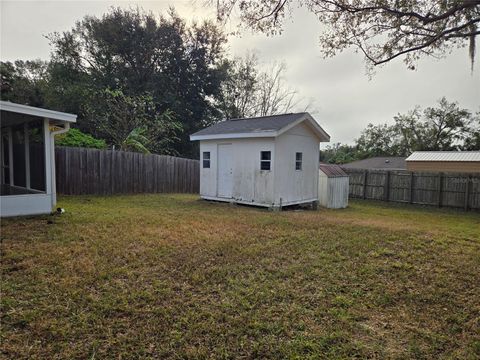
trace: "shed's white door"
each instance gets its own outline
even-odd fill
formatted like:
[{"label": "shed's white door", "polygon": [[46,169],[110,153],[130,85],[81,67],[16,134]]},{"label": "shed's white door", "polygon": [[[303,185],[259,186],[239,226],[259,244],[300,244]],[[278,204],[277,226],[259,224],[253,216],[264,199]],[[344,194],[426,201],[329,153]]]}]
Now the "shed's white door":
[{"label": "shed's white door", "polygon": [[219,197],[230,198],[232,197],[233,183],[233,161],[232,144],[218,144],[218,169],[217,173],[218,195]]}]

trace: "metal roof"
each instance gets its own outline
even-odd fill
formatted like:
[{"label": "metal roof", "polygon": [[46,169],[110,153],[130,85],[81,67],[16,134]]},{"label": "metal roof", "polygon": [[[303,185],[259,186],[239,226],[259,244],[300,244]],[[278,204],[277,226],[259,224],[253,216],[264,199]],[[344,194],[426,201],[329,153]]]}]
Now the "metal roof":
[{"label": "metal roof", "polygon": [[61,112],[35,107],[24,105],[6,101],[0,101],[0,110],[5,111],[21,114],[36,116],[49,119],[70,122],[76,122],[77,116],[73,114]]},{"label": "metal roof", "polygon": [[388,170],[406,170],[405,157],[374,157],[355,161],[345,164],[340,165],[344,168],[349,169],[365,169]]},{"label": "metal roof", "polygon": [[321,164],[320,163],[319,168],[326,176],[330,178],[333,177],[346,177],[350,176],[338,165],[330,164]]},{"label": "metal roof", "polygon": [[229,119],[215,124],[199,131],[191,135],[191,140],[201,140],[240,137],[274,137],[279,135],[282,131],[287,129],[304,120],[308,120],[320,138],[324,141],[329,141],[329,136],[306,111],[301,113],[294,113],[248,118]]},{"label": "metal roof", "polygon": [[405,161],[444,161],[451,162],[449,161],[460,162],[480,162],[480,151],[418,151],[412,153]]}]

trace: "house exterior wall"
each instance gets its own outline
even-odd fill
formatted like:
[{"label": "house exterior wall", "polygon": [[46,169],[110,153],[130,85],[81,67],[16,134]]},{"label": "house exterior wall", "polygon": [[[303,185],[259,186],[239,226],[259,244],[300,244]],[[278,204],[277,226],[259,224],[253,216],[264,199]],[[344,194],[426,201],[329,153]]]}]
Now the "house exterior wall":
[{"label": "house exterior wall", "polygon": [[[200,194],[202,198],[220,200],[229,200],[218,196],[218,147],[222,144],[231,144],[233,153],[232,162],[233,180],[231,201],[255,205],[274,206],[280,206],[317,200],[318,192],[318,176],[319,140],[305,124],[299,124],[276,138],[251,138],[220,140],[205,140],[200,142]],[[260,170],[260,157],[261,151],[271,151],[271,171]],[[295,152],[302,152],[302,171],[295,170]],[[210,152],[210,168],[203,168],[203,154],[206,150]]]},{"label": "house exterior wall", "polygon": [[[277,137],[275,145],[276,153],[275,167],[276,171],[275,178],[275,203],[285,205],[293,203],[313,201],[317,199],[318,195],[318,175],[319,153],[319,141],[309,128],[303,122]],[[296,152],[302,152],[302,170],[295,170]]]},{"label": "house exterior wall", "polygon": [[429,172],[445,172],[468,173],[476,173],[480,172],[480,162],[454,161],[407,161],[406,166],[408,171]]},{"label": "house exterior wall", "polygon": [[1,203],[1,217],[6,217],[30,215],[49,214],[52,210],[52,198],[51,194],[45,194],[36,194],[14,195],[2,196],[0,201]]}]

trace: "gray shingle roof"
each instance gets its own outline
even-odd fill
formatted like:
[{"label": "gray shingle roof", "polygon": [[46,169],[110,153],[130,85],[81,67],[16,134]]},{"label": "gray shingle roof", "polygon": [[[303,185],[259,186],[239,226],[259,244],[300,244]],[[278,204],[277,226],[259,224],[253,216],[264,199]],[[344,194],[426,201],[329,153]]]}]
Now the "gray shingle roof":
[{"label": "gray shingle roof", "polygon": [[283,128],[305,116],[305,112],[300,113],[293,113],[278,115],[267,116],[251,118],[245,118],[231,119],[220,122],[192,134],[192,136],[225,134],[238,133],[251,133],[272,131],[278,131]]},{"label": "gray shingle roof", "polygon": [[348,169],[370,169],[385,170],[389,169],[394,170],[405,170],[406,168],[405,157],[374,157],[371,158],[360,160],[355,161],[342,165],[343,168]]}]

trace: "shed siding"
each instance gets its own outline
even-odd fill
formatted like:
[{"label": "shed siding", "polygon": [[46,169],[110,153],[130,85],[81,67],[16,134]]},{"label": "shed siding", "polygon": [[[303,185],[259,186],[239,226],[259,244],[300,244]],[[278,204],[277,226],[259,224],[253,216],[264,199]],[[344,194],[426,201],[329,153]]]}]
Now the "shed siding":
[{"label": "shed siding", "polygon": [[[250,139],[233,139],[226,141],[218,140],[200,141],[200,157],[203,161],[203,151],[210,151],[210,168],[203,168],[203,164],[201,164],[200,171],[200,195],[206,197],[217,197],[218,145],[223,144],[231,144],[233,155],[233,184],[232,199],[243,202],[251,202],[269,204],[273,204],[274,177],[275,167],[274,161],[275,157],[275,148],[273,138],[254,138]],[[271,171],[260,171],[260,151],[271,151]]]},{"label": "shed siding", "polygon": [[328,207],[329,203],[328,198],[329,198],[328,193],[328,177],[326,176],[320,171],[319,175],[318,184],[318,193],[319,205],[323,207]]},{"label": "shed siding", "polygon": [[[200,144],[200,196],[208,196],[215,197],[217,193],[217,179],[216,175],[217,163],[217,143],[214,141],[201,141]],[[203,168],[203,152],[207,152],[206,151],[210,152],[210,168]]]},{"label": "shed siding", "polygon": [[[275,200],[276,204],[287,204],[302,201],[311,201],[318,198],[318,173],[319,151],[319,142],[307,125],[301,123],[278,137],[275,144],[276,155],[275,194]],[[302,170],[298,172],[295,168],[296,152],[302,152]]]},{"label": "shed siding", "polygon": [[[200,159],[203,160],[203,152],[210,151],[210,168],[203,168],[202,162],[200,169],[200,195],[205,198],[223,200],[218,195],[218,145],[223,144],[231,144],[233,156],[232,164],[233,176],[232,201],[269,206],[282,206],[297,203],[316,201],[318,194],[318,174],[319,140],[307,125],[301,123],[276,138],[252,138],[200,141]],[[271,151],[271,171],[260,170],[260,157],[261,151]],[[302,152],[302,170],[298,172],[295,168],[296,152]]]},{"label": "shed siding", "polygon": [[349,184],[349,177],[338,177],[334,178],[328,178],[328,208],[345,208],[348,206]]},{"label": "shed siding", "polygon": [[324,207],[331,208],[345,208],[348,206],[349,184],[349,176],[339,177],[329,177],[324,174],[320,169],[319,171],[318,189],[319,197],[319,205]]},{"label": "shed siding", "polygon": [[468,173],[475,173],[480,172],[480,162],[454,161],[406,161],[408,171],[427,172],[445,172]]},{"label": "shed siding", "polygon": [[[233,174],[233,198],[237,201],[267,204],[273,204],[274,196],[274,178],[276,171],[275,162],[275,147],[273,138],[257,139],[252,139],[236,140],[233,144],[234,161]],[[271,171],[260,170],[260,155],[261,151],[271,151]]]}]

